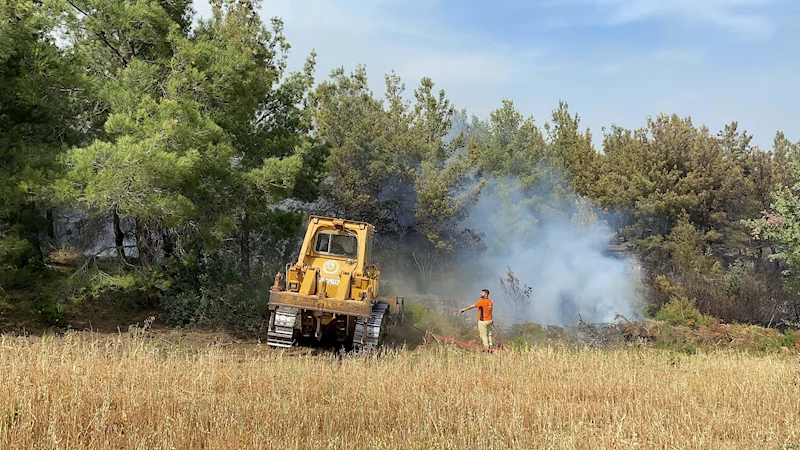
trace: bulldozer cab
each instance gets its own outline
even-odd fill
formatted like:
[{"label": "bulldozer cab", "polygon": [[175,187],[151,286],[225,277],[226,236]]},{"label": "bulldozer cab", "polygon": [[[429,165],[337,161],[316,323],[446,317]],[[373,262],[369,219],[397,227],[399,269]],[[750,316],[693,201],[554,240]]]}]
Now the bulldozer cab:
[{"label": "bulldozer cab", "polygon": [[[306,295],[320,295],[327,297],[342,299],[360,299],[373,298],[377,290],[377,268],[371,263],[372,244],[375,226],[362,222],[316,216],[310,216],[308,226],[298,260],[293,269],[287,270],[287,280],[290,284],[289,291],[295,290]],[[367,293],[368,288],[372,289]]]}]

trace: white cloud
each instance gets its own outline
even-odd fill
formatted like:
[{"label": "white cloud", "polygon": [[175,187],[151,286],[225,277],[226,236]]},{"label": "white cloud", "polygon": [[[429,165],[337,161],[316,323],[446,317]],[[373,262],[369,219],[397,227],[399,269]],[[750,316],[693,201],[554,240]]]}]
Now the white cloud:
[{"label": "white cloud", "polygon": [[[515,0],[509,2],[521,7],[532,7],[547,9],[554,15],[546,22],[552,28],[598,25],[614,26],[643,21],[660,20],[676,20],[682,23],[693,23],[698,25],[711,26],[717,30],[761,42],[768,41],[774,34],[774,24],[763,12],[765,5],[785,2],[789,0],[546,0],[522,4]],[[565,11],[571,7],[567,16],[560,16],[558,11]],[[589,10],[582,14],[574,14],[581,9]]]},{"label": "white cloud", "polygon": [[[344,66],[347,72],[359,64],[366,64],[371,87],[377,93],[383,93],[383,75],[394,70],[406,84],[409,97],[421,77],[430,77],[441,88],[475,85],[501,85],[522,72],[524,67],[542,57],[544,50],[530,46],[519,48],[498,44],[472,30],[452,28],[437,20],[432,8],[438,5],[438,0],[356,0],[345,2],[330,0],[266,0],[262,6],[262,18],[278,16],[284,20],[286,37],[293,48],[290,57],[290,70],[298,69],[312,49],[317,52],[317,80],[325,78],[333,67]],[[200,15],[210,15],[210,9],[205,1],[201,0],[195,6]]]},{"label": "white cloud", "polygon": [[611,16],[611,20],[616,23],[624,23],[652,18],[669,18],[710,23],[725,31],[736,33],[752,39],[767,40],[771,37],[773,30],[771,23],[763,16],[750,12],[742,11],[738,8],[757,6],[767,2],[763,0],[670,0],[666,1],[658,0],[616,0],[616,10]]}]

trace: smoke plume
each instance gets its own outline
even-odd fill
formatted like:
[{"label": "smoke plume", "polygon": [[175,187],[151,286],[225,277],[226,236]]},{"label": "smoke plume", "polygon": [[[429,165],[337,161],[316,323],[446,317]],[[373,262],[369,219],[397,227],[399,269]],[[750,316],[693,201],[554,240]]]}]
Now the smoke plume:
[{"label": "smoke plume", "polygon": [[[632,320],[642,318],[639,292],[640,278],[637,261],[631,256],[616,256],[608,252],[613,232],[603,220],[596,207],[568,190],[565,183],[551,172],[532,188],[523,189],[515,179],[490,181],[464,225],[483,233],[487,250],[475,261],[464,261],[464,267],[472,267],[464,285],[467,289],[466,298],[477,297],[481,288],[488,288],[495,303],[495,321],[498,326],[507,327],[519,322],[533,322],[543,325],[573,326],[581,319],[587,323],[612,322],[618,313]],[[506,299],[499,279],[506,278],[509,268],[518,279],[520,288],[530,286],[530,299],[527,305],[516,305]]]}]

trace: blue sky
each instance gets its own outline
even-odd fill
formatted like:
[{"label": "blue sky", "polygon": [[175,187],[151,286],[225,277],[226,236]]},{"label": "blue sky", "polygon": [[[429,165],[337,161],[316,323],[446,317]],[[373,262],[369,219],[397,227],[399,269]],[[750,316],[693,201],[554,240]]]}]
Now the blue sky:
[{"label": "blue sky", "polygon": [[[790,139],[800,141],[800,0],[532,0],[460,1],[426,0],[264,0],[261,17],[283,17],[287,39],[291,44],[290,69],[299,69],[312,49],[317,51],[317,80],[327,77],[331,69],[343,65],[348,72],[358,64],[365,64],[375,93],[383,94],[383,75],[393,69],[405,83],[409,96],[422,76],[430,76],[457,106],[482,118],[501,105],[501,98],[510,98],[525,116],[532,114],[540,125],[549,119],[551,110],[563,99],[580,115],[582,126],[591,128],[596,146],[601,145],[602,127],[615,124],[630,128],[644,126],[647,117],[667,112],[692,117],[694,124],[706,124],[714,133],[733,120],[754,136],[754,143],[769,149],[776,130],[782,130]],[[205,0],[198,0],[194,6],[200,15],[208,17],[210,9]]]}]

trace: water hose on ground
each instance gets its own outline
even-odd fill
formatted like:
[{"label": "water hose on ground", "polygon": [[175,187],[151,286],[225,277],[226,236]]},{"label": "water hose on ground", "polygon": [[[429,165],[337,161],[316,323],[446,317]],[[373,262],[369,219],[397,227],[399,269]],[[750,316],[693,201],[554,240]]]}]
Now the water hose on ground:
[{"label": "water hose on ground", "polygon": [[428,331],[424,331],[409,322],[408,325],[423,334],[425,340],[429,336],[438,341],[445,341],[472,348],[474,348],[486,351],[505,351],[502,334],[498,328],[492,323],[493,328],[497,333],[500,338],[500,345],[496,348],[491,348],[481,345],[458,340],[448,337],[435,334]]}]

